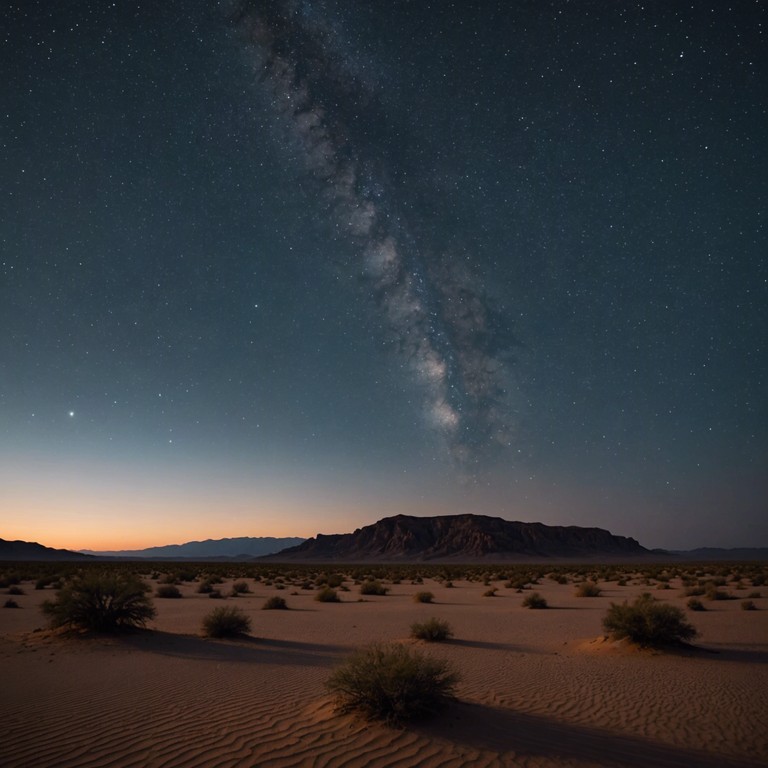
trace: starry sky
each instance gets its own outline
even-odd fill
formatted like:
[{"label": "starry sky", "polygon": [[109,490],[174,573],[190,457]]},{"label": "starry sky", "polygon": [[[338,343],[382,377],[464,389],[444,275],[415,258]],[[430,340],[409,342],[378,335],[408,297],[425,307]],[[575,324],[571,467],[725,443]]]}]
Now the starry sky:
[{"label": "starry sky", "polygon": [[68,548],[119,549],[231,536],[299,536],[350,531],[388,515],[474,512],[518,520],[603,527],[652,547],[768,546],[768,277],[766,237],[768,145],[767,5],[758,1],[448,0],[165,0],[19,0],[1,4],[0,130],[0,535]]}]

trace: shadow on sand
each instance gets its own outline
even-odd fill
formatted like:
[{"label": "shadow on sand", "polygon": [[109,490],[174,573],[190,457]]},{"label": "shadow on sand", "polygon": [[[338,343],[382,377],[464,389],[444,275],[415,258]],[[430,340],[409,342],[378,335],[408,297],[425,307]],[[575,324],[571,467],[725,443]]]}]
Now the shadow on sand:
[{"label": "shadow on sand", "polygon": [[121,644],[133,650],[176,657],[229,663],[238,662],[327,667],[332,665],[353,649],[347,646],[257,638],[245,635],[237,638],[217,639],[151,630],[144,630],[120,636]]},{"label": "shadow on sand", "polygon": [[472,703],[458,702],[452,705],[443,716],[434,721],[416,725],[415,730],[428,738],[441,739],[462,747],[505,754],[518,759],[545,759],[555,762],[588,762],[607,768],[701,768],[760,768],[763,763],[665,744],[640,737],[582,725],[562,722],[552,718]]}]

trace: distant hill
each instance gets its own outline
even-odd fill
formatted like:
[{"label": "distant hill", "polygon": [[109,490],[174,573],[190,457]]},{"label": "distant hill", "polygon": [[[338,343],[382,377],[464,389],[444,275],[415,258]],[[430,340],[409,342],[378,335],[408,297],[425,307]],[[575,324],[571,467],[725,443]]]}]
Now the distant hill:
[{"label": "distant hill", "polygon": [[315,561],[360,562],[371,561],[390,562],[448,560],[459,562],[540,558],[568,558],[609,559],[651,556],[650,552],[633,539],[614,535],[603,529],[572,526],[549,526],[539,523],[510,522],[500,518],[469,514],[446,516],[420,517],[402,515],[386,518],[348,534],[318,535],[268,558],[273,561]]},{"label": "distant hill", "polygon": [[0,538],[0,561],[40,561],[44,560],[53,561],[80,560],[92,559],[89,555],[64,549],[54,549],[35,542],[28,542],[20,540],[8,541]]},{"label": "distant hill", "polygon": [[104,557],[115,557],[129,559],[149,559],[248,558],[269,555],[287,547],[291,547],[301,543],[305,539],[297,537],[276,538],[272,537],[239,537],[237,538],[226,538],[215,540],[193,541],[185,543],[153,547],[137,550],[104,551],[82,550],[86,554]]},{"label": "distant hill", "polygon": [[704,547],[691,550],[680,551],[676,550],[669,553],[690,561],[763,561],[768,560],[768,548],[722,548]]}]

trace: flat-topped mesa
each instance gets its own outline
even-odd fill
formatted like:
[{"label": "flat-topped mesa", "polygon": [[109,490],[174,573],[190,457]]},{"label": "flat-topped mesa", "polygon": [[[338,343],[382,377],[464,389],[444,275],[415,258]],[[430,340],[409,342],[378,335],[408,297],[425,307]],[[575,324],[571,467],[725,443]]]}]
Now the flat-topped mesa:
[{"label": "flat-topped mesa", "polygon": [[399,515],[386,518],[348,534],[318,535],[297,546],[285,549],[269,558],[276,560],[383,561],[401,561],[448,560],[463,561],[495,559],[631,557],[649,555],[649,551],[632,538],[614,535],[604,529],[573,526],[550,526],[540,523],[514,522],[482,515],[461,514],[426,517]]}]

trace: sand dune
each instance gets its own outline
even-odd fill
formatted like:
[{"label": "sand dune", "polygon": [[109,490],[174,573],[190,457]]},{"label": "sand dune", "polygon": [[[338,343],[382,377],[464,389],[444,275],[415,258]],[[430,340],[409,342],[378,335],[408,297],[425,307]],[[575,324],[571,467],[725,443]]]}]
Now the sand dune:
[{"label": "sand dune", "polygon": [[[159,614],[151,630],[120,637],[95,638],[34,629],[45,626],[37,605],[52,593],[25,586],[21,610],[0,610],[0,755],[3,768],[192,767],[387,766],[552,766],[641,768],[756,766],[768,764],[768,597],[756,599],[759,611],[741,611],[738,601],[718,601],[709,611],[689,615],[702,634],[699,652],[657,653],[600,641],[601,620],[611,600],[630,598],[647,587],[603,584],[604,597],[576,598],[572,587],[544,579],[536,588],[554,607],[532,612],[521,607],[523,595],[500,587],[495,598],[483,597],[484,585],[457,581],[454,590],[435,582],[393,585],[390,596],[361,598],[354,586],[341,604],[315,603],[312,591],[280,591],[293,611],[261,611],[262,603],[275,589],[250,582],[254,593],[229,600],[253,617],[253,637],[231,642],[200,637],[200,618],[218,604],[184,584],[182,600],[154,600]],[[458,701],[439,717],[399,730],[336,713],[323,687],[332,667],[358,646],[380,639],[406,642],[411,621],[432,616],[448,619],[457,635],[450,643],[423,645],[424,650],[452,661],[462,674]],[[425,588],[435,593],[435,604],[414,604],[412,594]],[[677,587],[656,594],[681,607],[685,601]]]}]

